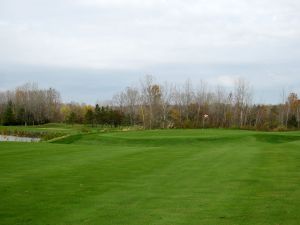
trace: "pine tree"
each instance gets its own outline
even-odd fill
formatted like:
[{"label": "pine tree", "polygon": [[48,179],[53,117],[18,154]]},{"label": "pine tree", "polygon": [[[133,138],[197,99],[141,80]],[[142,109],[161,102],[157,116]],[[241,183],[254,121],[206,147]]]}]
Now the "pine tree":
[{"label": "pine tree", "polygon": [[90,109],[88,109],[85,115],[85,123],[88,124],[92,124],[93,126],[94,118],[94,114],[92,110]]},{"label": "pine tree", "polygon": [[72,113],[71,111],[67,118],[66,122],[73,125],[74,124],[76,120],[76,116],[75,112],[72,111]]},{"label": "pine tree", "polygon": [[16,119],[16,123],[19,125],[23,125],[26,124],[26,118],[25,109],[23,108],[19,108],[17,111]]},{"label": "pine tree", "polygon": [[13,110],[13,106],[12,101],[9,101],[6,107],[3,117],[3,125],[7,126],[10,125],[15,125],[16,120],[15,117]]},{"label": "pine tree", "polygon": [[96,104],[95,109],[95,120],[97,125],[100,124],[102,124],[102,115],[101,110],[98,104]]}]

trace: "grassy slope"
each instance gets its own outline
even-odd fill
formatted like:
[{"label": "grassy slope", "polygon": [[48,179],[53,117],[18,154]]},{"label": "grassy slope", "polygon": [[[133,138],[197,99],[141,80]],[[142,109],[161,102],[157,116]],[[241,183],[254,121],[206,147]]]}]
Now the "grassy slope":
[{"label": "grassy slope", "polygon": [[185,224],[189,225],[232,224],[290,224],[300,224],[300,133],[259,133],[246,131],[206,130],[172,130],[170,131],[149,131],[79,134],[60,140],[55,143],[0,143],[0,224],[30,224],[77,225],[82,224],[141,225],[147,224],[164,225]]}]

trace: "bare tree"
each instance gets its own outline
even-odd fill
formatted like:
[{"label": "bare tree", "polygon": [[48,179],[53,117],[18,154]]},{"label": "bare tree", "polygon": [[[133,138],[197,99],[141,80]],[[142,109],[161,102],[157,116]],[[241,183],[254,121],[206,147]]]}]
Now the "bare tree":
[{"label": "bare tree", "polygon": [[148,122],[147,127],[151,129],[157,126],[161,117],[160,113],[161,95],[161,90],[160,85],[154,83],[154,77],[149,75],[147,75],[141,82],[141,92],[143,103],[143,115],[144,119],[146,117]]},{"label": "bare tree", "polygon": [[123,111],[129,115],[130,124],[134,126],[137,115],[137,109],[140,96],[138,89],[133,87],[127,87],[125,91],[120,94],[120,99],[119,101],[123,103],[121,104],[125,104],[122,107]]},{"label": "bare tree", "polygon": [[215,107],[216,121],[216,126],[220,127],[224,127],[226,123],[226,98],[227,94],[225,88],[220,86],[217,86],[216,90],[215,105],[214,103]]},{"label": "bare tree", "polygon": [[188,121],[190,120],[189,115],[189,108],[193,101],[194,97],[194,92],[192,83],[190,79],[187,79],[185,83],[183,88],[184,92],[182,94],[182,100],[184,108],[185,120]]},{"label": "bare tree", "polygon": [[183,127],[183,111],[184,105],[182,99],[182,93],[180,88],[175,86],[173,90],[173,102],[174,104],[172,112],[172,118],[177,128],[178,127]]},{"label": "bare tree", "polygon": [[243,127],[245,124],[247,120],[247,116],[249,112],[249,107],[251,103],[251,94],[249,86],[244,79],[239,78],[235,83],[234,93],[235,109],[235,125],[239,127]]},{"label": "bare tree", "polygon": [[197,106],[196,124],[197,127],[199,127],[201,122],[201,119],[205,113],[205,109],[204,109],[207,99],[207,84],[203,81],[201,80],[199,87],[196,90],[196,94],[195,99]]},{"label": "bare tree", "polygon": [[163,128],[170,127],[170,125],[168,121],[168,116],[170,112],[171,108],[171,103],[174,96],[173,93],[174,89],[173,85],[171,85],[167,83],[165,83],[161,88],[161,98],[162,122],[162,126]]}]

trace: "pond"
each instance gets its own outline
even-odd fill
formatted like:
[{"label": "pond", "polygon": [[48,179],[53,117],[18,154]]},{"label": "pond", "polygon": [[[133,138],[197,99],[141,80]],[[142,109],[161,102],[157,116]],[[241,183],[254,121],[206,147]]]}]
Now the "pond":
[{"label": "pond", "polygon": [[3,141],[10,142],[38,142],[42,139],[38,138],[24,137],[11,136],[7,135],[0,135],[0,142],[5,142]]}]

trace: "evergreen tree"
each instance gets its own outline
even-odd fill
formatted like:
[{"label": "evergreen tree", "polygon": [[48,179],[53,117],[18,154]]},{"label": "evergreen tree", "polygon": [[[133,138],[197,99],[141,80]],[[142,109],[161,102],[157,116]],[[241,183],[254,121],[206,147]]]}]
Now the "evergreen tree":
[{"label": "evergreen tree", "polygon": [[94,114],[92,110],[93,109],[88,109],[85,115],[85,123],[88,124],[92,124],[93,126],[94,118]]},{"label": "evergreen tree", "polygon": [[19,108],[17,111],[16,119],[16,123],[20,125],[22,125],[26,124],[26,120],[25,109],[23,108]]},{"label": "evergreen tree", "polygon": [[13,110],[13,106],[12,101],[9,101],[6,107],[3,117],[3,125],[7,126],[10,125],[15,125],[16,121],[15,116]]},{"label": "evergreen tree", "polygon": [[288,121],[288,127],[291,128],[296,128],[298,125],[297,119],[295,115],[292,115]]},{"label": "evergreen tree", "polygon": [[95,109],[95,116],[94,114],[95,118],[95,121],[97,125],[100,124],[102,124],[102,115],[101,110],[98,104],[96,104]]},{"label": "evergreen tree", "polygon": [[72,125],[74,124],[76,120],[76,116],[75,112],[72,111],[72,113],[71,111],[67,118],[66,122],[69,124],[73,124]]}]

